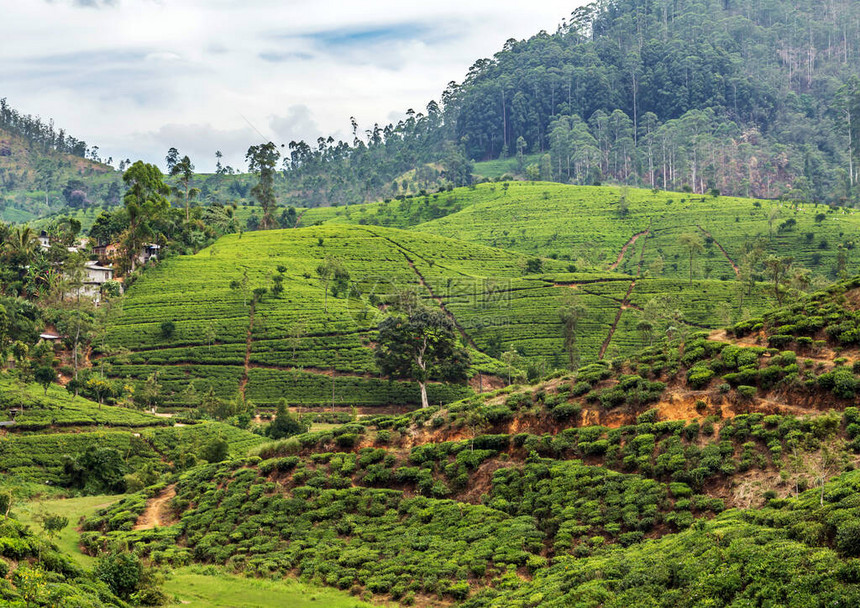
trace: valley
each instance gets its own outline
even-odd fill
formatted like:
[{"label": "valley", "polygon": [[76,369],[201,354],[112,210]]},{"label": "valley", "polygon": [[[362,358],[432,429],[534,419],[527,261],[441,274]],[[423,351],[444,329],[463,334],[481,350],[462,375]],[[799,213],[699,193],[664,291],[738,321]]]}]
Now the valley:
[{"label": "valley", "polygon": [[[418,608],[824,608],[860,606],[860,29],[860,5],[848,1],[710,0],[575,2],[552,29],[505,41],[484,60],[469,56],[505,29],[533,27],[544,5],[401,6],[381,0],[326,13],[264,0],[251,6],[188,3],[64,2],[10,8],[0,117],[0,605],[12,608],[248,607]],[[102,149],[35,113],[53,107],[71,130],[104,140]],[[449,84],[421,107],[413,98],[437,80]],[[471,62],[461,81],[439,80],[442,71]]]}]

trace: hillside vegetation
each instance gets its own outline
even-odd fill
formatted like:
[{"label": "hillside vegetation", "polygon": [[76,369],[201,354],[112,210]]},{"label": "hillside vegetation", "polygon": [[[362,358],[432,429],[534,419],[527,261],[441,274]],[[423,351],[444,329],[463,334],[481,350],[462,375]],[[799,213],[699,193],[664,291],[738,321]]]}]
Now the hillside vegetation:
[{"label": "hillside vegetation", "polygon": [[[575,374],[519,389],[515,387],[404,415],[380,416],[259,446],[249,457],[193,470],[179,479],[167,511],[181,523],[155,530],[127,531],[146,509],[139,495],[129,497],[86,521],[84,543],[89,552],[119,541],[129,542],[157,564],[213,563],[264,576],[296,570],[305,579],[380,598],[430,605],[452,601],[467,606],[631,606],[731,606],[741,602],[796,601],[805,606],[825,606],[857,596],[854,559],[860,552],[855,516],[860,415],[852,404],[860,386],[857,298],[858,278],[731,330],[739,339],[714,332],[667,340],[629,359],[587,366]],[[796,338],[769,349],[774,325],[813,306],[825,313],[827,321],[798,330]]]},{"label": "hillside vegetation", "polygon": [[290,186],[287,202],[295,206],[355,203],[414,192],[430,183],[468,185],[474,173],[486,176],[499,175],[498,166],[473,166],[474,160],[501,163],[514,158],[512,172],[522,177],[580,184],[619,183],[705,193],[714,188],[726,194],[776,198],[784,194],[806,201],[832,202],[850,206],[857,202],[857,112],[860,100],[856,59],[860,43],[856,3],[776,0],[764,3],[752,0],[654,2],[650,0],[612,0],[579,7],[552,32],[541,32],[525,40],[510,39],[493,57],[476,60],[460,83],[452,82],[436,100],[391,125],[354,126],[353,140],[291,141],[284,165]]},{"label": "hillside vegetation", "polygon": [[56,148],[46,143],[36,142],[17,132],[4,127],[0,120],[0,219],[6,222],[23,223],[63,210],[70,205],[71,190],[67,189],[64,197],[63,190],[70,182],[84,192],[87,207],[97,202],[118,204],[120,196],[120,176],[112,167],[84,156]]},{"label": "hillside vegetation", "polygon": [[[462,343],[473,351],[473,375],[509,375],[511,368],[496,359],[512,348],[523,362],[513,367],[561,368],[566,365],[572,349],[565,347],[562,307],[575,305],[578,315],[573,333],[577,356],[587,362],[608,354],[631,352],[649,340],[636,326],[653,295],[672,293],[675,304],[654,312],[655,331],[671,318],[682,323],[715,327],[723,323],[714,303],[738,289],[730,281],[662,282],[611,273],[574,273],[560,260],[540,259],[427,234],[370,226],[322,226],[293,230],[260,232],[226,236],[196,255],[173,258],[148,271],[132,285],[121,306],[112,311],[104,345],[99,347],[106,374],[143,382],[157,371],[167,404],[195,403],[211,389],[217,397],[231,399],[239,394],[258,405],[271,406],[284,397],[291,405],[406,406],[419,402],[416,385],[379,378],[371,346],[386,307],[412,291],[431,307],[441,308],[456,322]],[[432,384],[431,402],[444,403],[472,392],[467,386]],[[347,272],[329,285],[316,274],[319,264],[334,260]],[[761,310],[767,300],[759,288],[744,303],[745,310]],[[472,378],[471,387],[481,389],[482,378]]]},{"label": "hillside vegetation", "polygon": [[[761,258],[769,254],[793,257],[796,264],[830,280],[860,268],[860,258],[853,253],[860,230],[860,216],[852,211],[818,205],[656,191],[631,188],[567,186],[540,182],[487,183],[430,195],[354,207],[304,210],[300,223],[352,223],[400,227],[524,253],[573,261],[579,269],[610,269],[636,276],[642,251],[642,273],[651,278],[687,278],[690,272],[688,254],[679,237],[688,232],[699,236],[705,249],[694,258],[694,277],[734,280],[750,251],[758,245]],[[845,257],[840,268],[840,255]]]}]

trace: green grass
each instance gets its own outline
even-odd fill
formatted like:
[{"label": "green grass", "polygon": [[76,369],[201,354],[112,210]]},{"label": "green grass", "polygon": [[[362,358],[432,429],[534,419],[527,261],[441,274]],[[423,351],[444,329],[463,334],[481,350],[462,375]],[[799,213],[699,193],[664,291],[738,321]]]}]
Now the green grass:
[{"label": "green grass", "polygon": [[91,568],[95,562],[95,558],[81,552],[79,546],[80,537],[77,531],[78,523],[81,518],[91,516],[100,508],[108,506],[121,499],[124,495],[97,495],[90,496],[42,500],[34,500],[14,506],[14,514],[17,519],[36,528],[41,529],[39,515],[60,515],[69,518],[69,525],[61,531],[54,541],[62,552],[74,559],[81,566]]},{"label": "green grass", "polygon": [[371,604],[362,602],[345,592],[318,587],[289,578],[274,580],[247,578],[226,573],[213,567],[187,567],[174,570],[167,579],[163,588],[168,595],[175,596],[179,604],[193,608],[279,608],[287,606],[291,608],[371,608]]},{"label": "green grass", "polygon": [[[706,252],[695,257],[694,278],[733,278],[733,270],[716,245],[722,245],[733,260],[740,261],[743,244],[758,237],[765,239],[768,252],[794,256],[796,261],[819,275],[833,276],[838,244],[854,240],[860,231],[860,214],[850,209],[829,210],[823,206],[802,205],[797,210],[783,203],[730,197],[720,197],[609,187],[565,186],[556,183],[512,183],[507,191],[499,184],[482,184],[472,191],[455,191],[462,201],[463,211],[420,225],[417,230],[508,249],[543,255],[569,256],[579,262],[605,267],[614,262],[623,245],[636,233],[652,228],[646,247],[643,266],[652,276],[680,278],[688,276],[690,264],[677,238],[685,232],[698,233],[706,242]],[[619,270],[633,272],[638,261],[638,253],[626,257]],[[626,196],[629,212],[622,218],[618,206],[622,196]],[[790,230],[779,232],[780,224],[792,218],[797,223]],[[849,260],[850,269],[860,269],[858,255]],[[768,219],[774,209],[778,215],[770,226]],[[710,233],[717,243],[709,243],[703,231]],[[824,221],[816,222],[816,215],[825,213]]]},{"label": "green grass", "polygon": [[0,437],[0,484],[13,486],[22,482],[38,482],[56,487],[65,484],[64,463],[66,456],[76,456],[92,446],[114,448],[122,454],[130,471],[136,471],[148,464],[164,468],[187,453],[198,454],[205,444],[217,436],[227,441],[232,455],[243,456],[250,448],[264,441],[260,436],[223,423],[212,422],[183,427],[156,427],[139,429],[139,438],[127,430],[112,429],[108,427],[98,431],[82,432],[62,432],[46,434],[22,434],[8,433]]},{"label": "green grass", "polygon": [[[474,174],[492,179],[497,179],[506,174],[514,175],[520,173],[519,164],[515,156],[504,159],[499,159],[475,163],[473,171]],[[531,164],[539,164],[540,160],[541,154],[529,154],[524,156],[523,163],[523,168]]]},{"label": "green grass", "polygon": [[[330,403],[330,379],[318,370],[338,370],[335,391],[341,405],[410,404],[420,402],[416,385],[377,379],[371,344],[376,327],[384,315],[373,302],[390,299],[396,290],[413,287],[430,306],[438,306],[429,293],[427,285],[442,298],[453,297],[453,288],[469,288],[472,298],[482,299],[487,277],[510,280],[521,275],[525,256],[443,238],[376,227],[327,226],[295,230],[259,232],[226,236],[199,254],[171,259],[148,272],[132,286],[121,308],[116,309],[108,327],[108,345],[132,351],[110,357],[109,374],[141,380],[160,369],[159,381],[174,395],[194,381],[199,393],[211,387],[221,396],[234,397],[245,374],[244,362],[249,331],[252,338],[246,395],[259,405],[271,405],[283,396],[293,403],[309,405]],[[328,256],[341,258],[359,295],[330,297],[325,311],[325,291],[314,270]],[[270,286],[280,264],[286,267],[282,297],[265,296],[254,308],[253,329],[250,320],[251,308],[242,290],[231,289],[230,282],[247,280],[248,290]],[[462,396],[462,389],[431,386],[431,399],[445,401]],[[497,360],[475,353],[475,369],[488,373],[499,372]],[[167,319],[175,323],[175,333],[164,338],[160,324]],[[561,272],[561,263],[548,263],[548,267]],[[206,335],[211,331],[215,344],[207,344]],[[295,328],[302,329],[297,339],[290,338]]]}]

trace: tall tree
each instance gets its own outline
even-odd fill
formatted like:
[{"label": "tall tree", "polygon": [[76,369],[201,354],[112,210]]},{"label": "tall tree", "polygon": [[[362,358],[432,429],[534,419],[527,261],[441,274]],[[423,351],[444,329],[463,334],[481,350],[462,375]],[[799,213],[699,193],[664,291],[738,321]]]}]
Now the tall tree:
[{"label": "tall tree", "polygon": [[426,386],[430,379],[450,381],[464,380],[470,361],[468,351],[458,346],[453,323],[442,311],[421,309],[406,317],[396,316],[387,317],[380,325],[375,353],[376,361],[382,373],[393,378],[411,379],[417,382],[420,388],[422,407],[429,407]]},{"label": "tall tree", "polygon": [[171,191],[164,181],[162,172],[155,166],[138,160],[123,174],[123,179],[128,189],[123,198],[128,217],[128,227],[124,234],[123,245],[130,269],[134,270],[143,246],[154,237],[153,226],[169,209],[169,203],[166,197]]},{"label": "tall tree", "polygon": [[782,304],[784,285],[788,282],[789,276],[789,272],[792,267],[794,259],[790,256],[780,256],[770,255],[764,261],[764,265],[772,283],[774,295],[780,305]]},{"label": "tall tree", "polygon": [[331,256],[327,256],[322,263],[317,266],[316,273],[324,288],[324,312],[327,312],[327,299],[331,283],[333,282],[336,290],[333,294],[336,298],[338,293],[348,286],[349,274],[340,259]]},{"label": "tall tree", "polygon": [[680,245],[686,250],[689,256],[689,282],[692,286],[693,274],[693,263],[694,255],[704,251],[703,241],[699,235],[695,233],[684,233],[680,235],[679,240]]},{"label": "tall tree", "polygon": [[277,222],[274,214],[277,206],[274,188],[275,169],[281,154],[273,142],[250,147],[245,155],[249,171],[257,176],[258,182],[251,190],[251,194],[255,197],[263,212],[263,216],[260,223],[260,228],[264,230],[277,227]]},{"label": "tall tree", "polygon": [[573,293],[566,300],[564,304],[559,311],[559,316],[562,323],[565,350],[568,355],[569,368],[575,371],[579,365],[579,350],[576,343],[577,334],[577,330],[579,323],[586,313],[586,308],[582,305]]},{"label": "tall tree", "polygon": [[175,163],[170,170],[170,176],[178,177],[178,181],[183,188],[178,192],[183,195],[185,206],[185,219],[189,222],[190,216],[190,203],[192,199],[196,198],[200,191],[198,188],[191,186],[195,168],[187,154],[180,160]]}]

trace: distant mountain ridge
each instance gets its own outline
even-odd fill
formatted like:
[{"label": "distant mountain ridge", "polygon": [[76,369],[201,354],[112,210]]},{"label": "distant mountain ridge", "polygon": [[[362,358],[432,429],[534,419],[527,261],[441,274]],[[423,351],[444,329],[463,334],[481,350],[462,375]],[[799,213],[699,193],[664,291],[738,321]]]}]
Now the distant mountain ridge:
[{"label": "distant mountain ridge", "polygon": [[0,102],[0,219],[5,221],[24,222],[60,211],[70,204],[69,193],[77,189],[83,193],[80,203],[85,206],[100,203],[119,203],[119,175],[110,164],[100,159],[97,146],[88,147],[86,142],[69,135],[62,129],[55,128],[53,121],[44,122],[41,118],[19,112],[3,98]]},{"label": "distant mountain ridge", "polygon": [[856,142],[860,133],[857,57],[860,52],[860,5],[850,2],[719,0],[615,0],[597,2],[576,10],[553,34],[542,32],[526,41],[509,40],[493,58],[476,61],[462,84],[452,83],[424,114],[411,112],[405,121],[385,127],[375,126],[352,144],[322,140],[318,147],[292,142],[288,176],[305,186],[299,190],[319,203],[341,201],[347,191],[352,196],[397,196],[407,188],[397,176],[419,164],[441,160],[441,179],[460,186],[471,181],[471,162],[516,157],[513,172],[527,178],[591,185],[604,181],[703,193],[711,189],[734,195],[854,204],[857,200],[858,158]]}]

